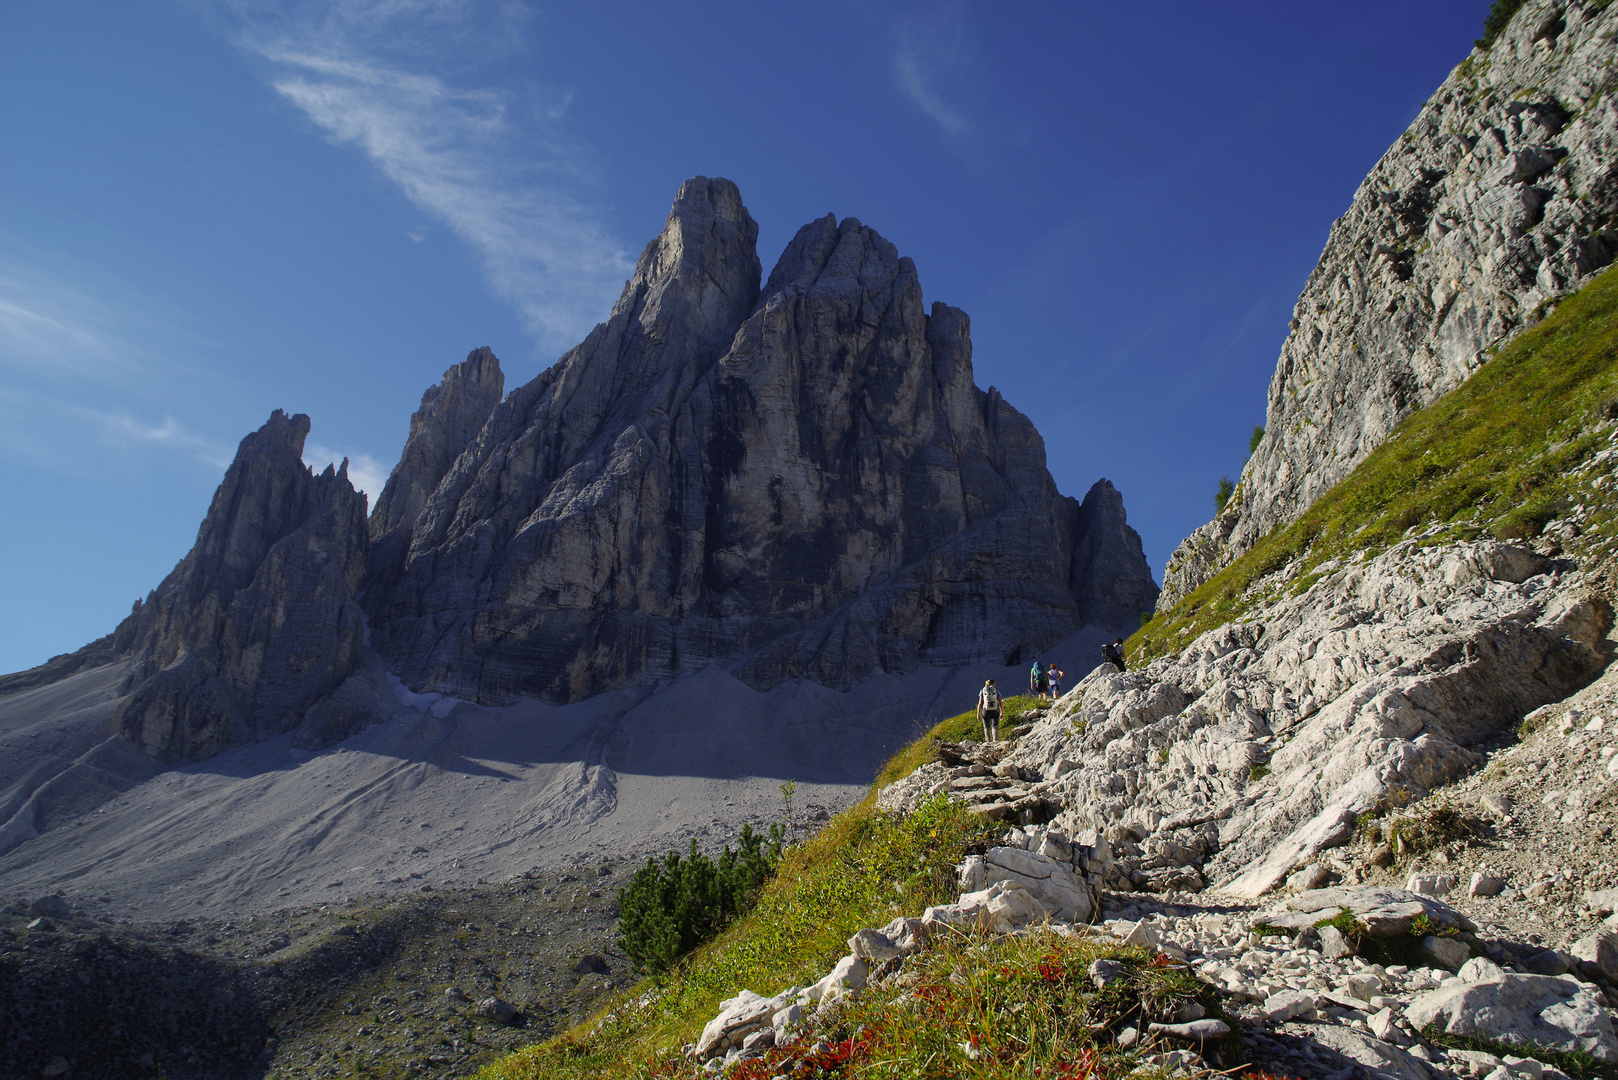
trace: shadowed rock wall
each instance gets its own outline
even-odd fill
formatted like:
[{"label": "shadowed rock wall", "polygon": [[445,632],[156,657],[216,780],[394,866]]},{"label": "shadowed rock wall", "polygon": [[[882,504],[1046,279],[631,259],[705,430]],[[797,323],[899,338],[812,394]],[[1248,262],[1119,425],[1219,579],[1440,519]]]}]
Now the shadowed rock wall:
[{"label": "shadowed rock wall", "polygon": [[1038,432],[994,391],[973,386],[968,317],[940,303],[925,307],[914,265],[858,220],[826,217],[799,230],[760,292],[755,225],[730,181],[696,178],[683,185],[662,234],[648,245],[610,318],[550,369],[503,401],[421,507],[396,577],[366,593],[374,644],[407,684],[496,703],[525,693],[562,701],[743,657],[737,673],[757,688],[802,675],[842,689],[880,672],[1020,654],[1064,638],[1085,622],[1129,622],[1155,598],[1155,587],[1111,485],[1099,485],[1083,508],[1054,489]]},{"label": "shadowed rock wall", "polygon": [[132,659],[118,692],[131,695],[118,711],[122,734],[146,753],[159,759],[200,758],[298,727],[309,708],[339,686],[360,665],[364,619],[354,597],[366,563],[365,498],[353,489],[343,467],[315,476],[300,460],[310,418],[276,410],[264,426],[243,440],[201,526],[193,549],[118,629],[113,637]]}]

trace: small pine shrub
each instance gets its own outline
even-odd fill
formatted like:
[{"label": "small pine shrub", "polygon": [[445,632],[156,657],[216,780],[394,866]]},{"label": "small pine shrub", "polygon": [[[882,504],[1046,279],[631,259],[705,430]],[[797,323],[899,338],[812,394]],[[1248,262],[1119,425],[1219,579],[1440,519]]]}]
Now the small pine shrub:
[{"label": "small pine shrub", "polygon": [[1518,10],[1522,7],[1524,0],[1494,0],[1484,23],[1483,36],[1474,42],[1478,48],[1488,49],[1497,37],[1502,33]]},{"label": "small pine shrub", "polygon": [[1265,428],[1261,425],[1255,425],[1251,434],[1249,444],[1249,455],[1251,456],[1257,449],[1265,434]]},{"label": "small pine shrub", "polygon": [[651,857],[619,893],[620,930],[618,945],[641,972],[665,973],[694,948],[718,934],[737,915],[750,908],[763,884],[773,873],[782,853],[782,829],[778,823],[770,827],[768,839],[744,824],[735,853],[726,845],[717,863],[701,853],[694,838],[685,858],[671,850],[661,862]]},{"label": "small pine shrub", "polygon": [[1223,511],[1234,491],[1234,484],[1228,476],[1222,476],[1219,482],[1216,494],[1216,511]]}]

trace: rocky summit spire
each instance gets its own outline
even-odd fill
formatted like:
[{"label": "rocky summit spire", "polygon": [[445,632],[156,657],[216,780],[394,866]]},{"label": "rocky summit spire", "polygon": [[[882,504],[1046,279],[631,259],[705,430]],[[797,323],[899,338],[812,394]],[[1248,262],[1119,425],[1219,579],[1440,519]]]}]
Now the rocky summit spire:
[{"label": "rocky summit spire", "polygon": [[[973,387],[968,318],[941,303],[925,308],[914,264],[861,222],[829,216],[804,226],[787,247],[760,296],[755,227],[733,183],[698,177],[683,185],[662,233],[648,245],[611,316],[554,366],[503,400],[409,522],[398,572],[366,591],[373,643],[406,683],[498,703],[526,693],[562,701],[724,662],[756,687],[803,675],[837,687],[923,664],[1017,657],[1065,638],[1084,622],[1086,604],[1101,617],[1135,619],[1155,589],[1135,538],[1131,565],[1122,514],[1089,513],[1054,489],[1037,431],[996,393]],[[1129,580],[1088,600],[1089,573],[1101,566]],[[1140,608],[1120,613],[1130,595],[1145,597]]]},{"label": "rocky summit spire", "polygon": [[132,660],[119,691],[130,695],[119,712],[122,733],[147,754],[165,760],[206,757],[235,745],[286,732],[302,723],[306,710],[342,683],[360,664],[364,621],[354,597],[366,562],[365,498],[348,482],[347,462],[316,477],[300,460],[310,418],[276,410],[262,428],[243,439],[202,523],[193,549],[118,629],[115,640],[126,643]]},{"label": "rocky summit spire", "polygon": [[397,576],[414,525],[429,497],[460,456],[474,441],[503,395],[504,376],[497,358],[489,347],[472,350],[466,360],[447,369],[441,382],[427,389],[415,414],[411,417],[408,437],[399,459],[373,509],[369,523],[372,550],[370,564],[371,583],[390,582]]}]

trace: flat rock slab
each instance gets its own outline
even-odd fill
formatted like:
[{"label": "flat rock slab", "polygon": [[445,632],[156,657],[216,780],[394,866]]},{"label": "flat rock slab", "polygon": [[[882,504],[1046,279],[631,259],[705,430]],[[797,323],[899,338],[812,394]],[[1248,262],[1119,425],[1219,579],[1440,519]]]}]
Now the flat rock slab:
[{"label": "flat rock slab", "polygon": [[1347,909],[1377,937],[1393,937],[1411,933],[1417,916],[1424,914],[1434,925],[1464,931],[1476,930],[1475,925],[1463,914],[1441,900],[1403,889],[1365,886],[1318,889],[1298,894],[1283,901],[1264,916],[1264,922],[1290,929],[1302,929]]},{"label": "flat rock slab", "polygon": [[1570,977],[1508,974],[1496,978],[1434,990],[1417,998],[1405,1009],[1409,1022],[1419,1030],[1435,1023],[1449,1033],[1505,1043],[1533,1043],[1568,1051],[1584,1051],[1604,1061],[1618,1063],[1618,1037],[1596,991]]},{"label": "flat rock slab", "polygon": [[1403,1049],[1346,1026],[1336,1024],[1312,1023],[1306,1025],[1308,1038],[1371,1070],[1373,1074],[1387,1074],[1405,1080],[1430,1080],[1431,1075],[1421,1061]]}]

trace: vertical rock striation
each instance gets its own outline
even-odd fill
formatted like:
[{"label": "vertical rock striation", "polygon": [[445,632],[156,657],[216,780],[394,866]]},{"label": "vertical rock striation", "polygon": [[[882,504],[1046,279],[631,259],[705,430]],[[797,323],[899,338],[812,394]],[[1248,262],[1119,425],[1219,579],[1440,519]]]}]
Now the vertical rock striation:
[{"label": "vertical rock striation", "polygon": [[447,369],[441,382],[424,392],[419,409],[412,415],[406,444],[372,512],[369,524],[371,541],[370,586],[395,579],[409,544],[411,529],[432,492],[479,433],[502,398],[505,377],[491,348],[483,347],[470,352],[466,360]]},{"label": "vertical rock striation", "polygon": [[1383,442],[1405,416],[1455,388],[1487,359],[1487,352],[1541,316],[1545,306],[1583,283],[1618,255],[1618,105],[1609,94],[1618,57],[1618,7],[1541,2],[1525,4],[1489,50],[1477,50],[1455,69],[1359,187],[1347,212],[1332,227],[1325,249],[1298,302],[1269,391],[1266,432],[1224,511],[1181,543],[1169,561],[1159,606],[1167,609],[1276,527],[1291,522]]},{"label": "vertical rock striation", "polygon": [[310,418],[276,411],[264,426],[243,440],[202,524],[194,548],[117,630],[113,639],[132,659],[119,691],[130,695],[119,710],[122,734],[147,754],[164,760],[207,757],[235,745],[279,734],[298,726],[309,708],[339,686],[360,665],[364,618],[354,597],[366,564],[365,498],[347,480],[347,462],[316,477],[300,460]]},{"label": "vertical rock striation", "polygon": [[1112,486],[1099,484],[1082,506],[1055,491],[1037,431],[995,391],[974,387],[967,316],[940,303],[925,308],[914,265],[858,220],[826,217],[799,230],[760,292],[755,225],[730,181],[696,178],[683,185],[661,235],[648,245],[611,316],[554,366],[504,400],[409,521],[384,519],[384,529],[409,530],[397,576],[366,594],[375,646],[408,684],[498,703],[526,693],[563,701],[724,661],[759,688],[802,675],[842,689],[880,672],[1022,654],[1065,638],[1086,621],[1117,625],[1151,606],[1156,589]]}]

